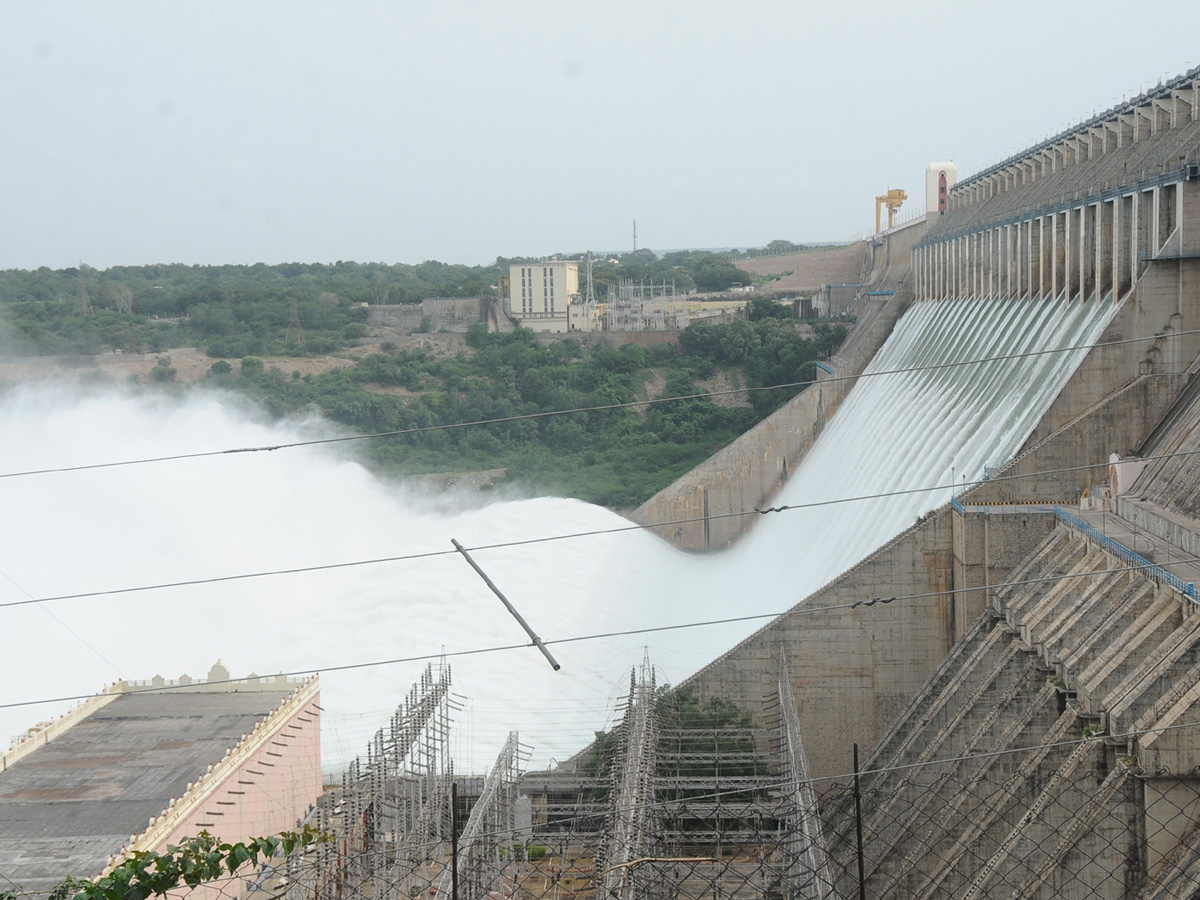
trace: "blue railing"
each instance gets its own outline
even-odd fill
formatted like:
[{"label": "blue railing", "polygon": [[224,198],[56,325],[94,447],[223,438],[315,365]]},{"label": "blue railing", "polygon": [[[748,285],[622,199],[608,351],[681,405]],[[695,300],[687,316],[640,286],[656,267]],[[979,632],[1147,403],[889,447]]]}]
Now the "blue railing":
[{"label": "blue railing", "polygon": [[1186,582],[1164,568],[1153,563],[1099,531],[1081,519],[1060,508],[1055,508],[1055,515],[1057,520],[1081,532],[1089,539],[1128,564],[1135,566],[1144,574],[1160,583],[1165,584],[1195,602],[1200,602],[1193,582]]},{"label": "blue railing", "polygon": [[1194,603],[1200,604],[1200,596],[1193,582],[1186,582],[1166,569],[1148,560],[1061,507],[1041,504],[1023,504],[971,505],[969,509],[956,496],[951,499],[951,508],[962,515],[968,512],[998,513],[1009,512],[1053,512],[1058,521],[1082,533],[1086,538],[1159,583],[1164,584],[1190,599]]}]

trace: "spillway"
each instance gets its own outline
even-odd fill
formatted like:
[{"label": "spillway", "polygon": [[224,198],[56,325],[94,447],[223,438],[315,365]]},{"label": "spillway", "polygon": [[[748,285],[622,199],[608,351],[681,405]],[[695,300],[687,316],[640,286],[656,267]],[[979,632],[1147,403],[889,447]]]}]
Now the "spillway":
[{"label": "spillway", "polygon": [[[116,678],[203,676],[218,657],[236,674],[322,669],[326,762],[330,768],[359,751],[425,664],[412,658],[447,653],[465,709],[458,717],[456,754],[465,768],[483,769],[511,727],[534,749],[534,765],[570,755],[604,726],[633,666],[648,650],[663,681],[678,682],[766,621],[624,634],[736,616],[761,616],[787,609],[950,496],[952,484],[975,480],[1013,455],[1084,356],[1086,346],[1098,337],[1116,309],[1113,303],[956,300],[918,303],[906,314],[775,503],[796,508],[763,517],[750,537],[732,551],[703,557],[682,553],[644,532],[628,531],[535,542],[540,539],[628,526],[608,510],[561,498],[515,499],[479,506],[479,498],[433,497],[375,478],[352,458],[315,448],[0,480],[0,602],[372,558],[442,554],[362,567],[0,608],[6,651],[0,658],[0,705],[87,692]],[[232,396],[198,390],[181,398],[114,392],[79,393],[44,383],[13,388],[0,398],[0,472],[274,443],[331,433],[317,420],[271,423]],[[451,538],[477,549],[473,554],[547,642],[564,667],[554,673],[450,544]],[[67,706],[63,702],[0,709],[0,736],[8,736]],[[408,659],[356,670],[336,667]],[[835,503],[885,492],[893,496]]]}]

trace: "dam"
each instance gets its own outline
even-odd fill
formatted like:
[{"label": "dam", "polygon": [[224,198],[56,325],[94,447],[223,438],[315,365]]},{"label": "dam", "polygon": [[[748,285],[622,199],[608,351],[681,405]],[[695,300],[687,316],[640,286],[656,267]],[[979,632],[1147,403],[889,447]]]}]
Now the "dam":
[{"label": "dam", "polygon": [[[860,325],[825,377],[769,420],[640,508],[634,517],[666,545],[718,552],[639,573],[658,599],[728,592],[750,610],[831,572],[823,585],[663,694],[651,653],[631,671],[620,725],[556,768],[521,773],[515,733],[501,752],[467,826],[467,855],[452,870],[473,897],[494,890],[545,897],[1192,898],[1200,889],[1200,430],[1200,96],[1195,70],[948,189],[944,207],[873,241],[872,288],[860,307]],[[345,781],[347,839],[370,842],[357,819],[389,796],[376,785],[402,781],[380,735],[378,750]],[[426,855],[386,867],[386,878],[413,893],[451,884],[447,868]],[[415,829],[414,847],[436,843],[436,835]]]},{"label": "dam", "polygon": [[[949,189],[946,209],[872,242],[874,288],[833,371],[765,424],[637,512],[649,535],[574,554],[537,555],[492,560],[503,584],[519,584],[532,619],[569,634],[581,619],[562,610],[564,593],[612,631],[657,611],[670,621],[791,608],[762,627],[729,624],[716,641],[689,635],[673,644],[640,634],[573,661],[569,692],[611,685],[611,656],[632,662],[652,639],[650,658],[628,681],[624,715],[606,754],[590,748],[557,767],[521,774],[517,739],[496,741],[503,748],[472,814],[461,879],[473,897],[495,890],[549,897],[1045,897],[1192,896],[1200,884],[1200,743],[1200,659],[1192,566],[1199,538],[1195,457],[1200,421],[1194,374],[1200,370],[1200,120],[1194,71]],[[446,772],[415,772],[383,731],[370,754],[345,777],[341,804],[320,820],[359,852],[352,877],[340,859],[297,870],[296,898],[315,886],[414,895],[447,889],[447,861],[428,850],[444,839]],[[341,634],[379,655],[417,628],[433,644],[496,621],[445,623],[444,604],[461,602],[468,589],[431,565],[402,588],[376,585],[347,604],[354,614],[393,609],[391,593],[419,588],[429,609],[406,605],[405,621]],[[471,724],[490,739],[506,724],[523,729],[511,698],[532,695],[547,709],[567,695],[536,662],[475,668],[461,662],[473,696],[499,713]],[[680,711],[664,718],[654,659],[692,667],[681,688],[707,717],[689,730]],[[279,626],[280,643],[313,646],[334,633],[343,610]],[[436,524],[484,543],[514,507],[490,517],[447,517]],[[561,754],[563,724],[541,721],[527,730]],[[1134,453],[1147,463],[1131,487],[1120,475]],[[590,512],[570,521],[578,529],[613,525]],[[735,545],[738,517],[759,523]],[[404,817],[394,813],[399,784],[408,790]],[[398,712],[390,736],[415,723]],[[416,546],[429,519],[404,534]]]}]

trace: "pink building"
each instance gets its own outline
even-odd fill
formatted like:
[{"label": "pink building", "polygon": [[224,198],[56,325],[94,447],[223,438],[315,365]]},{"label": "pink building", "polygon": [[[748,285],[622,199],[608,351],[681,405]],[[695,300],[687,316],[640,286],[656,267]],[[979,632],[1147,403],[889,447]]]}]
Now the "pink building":
[{"label": "pink building", "polygon": [[[208,681],[118,682],[59,721],[34,730],[5,756],[0,771],[0,871],[28,892],[45,893],[66,876],[95,877],[131,850],[158,851],[204,830],[230,843],[295,828],[321,793],[319,684],[316,678],[301,680],[275,677],[234,680],[219,662],[210,672]],[[228,897],[241,892],[236,879],[207,891]]]}]

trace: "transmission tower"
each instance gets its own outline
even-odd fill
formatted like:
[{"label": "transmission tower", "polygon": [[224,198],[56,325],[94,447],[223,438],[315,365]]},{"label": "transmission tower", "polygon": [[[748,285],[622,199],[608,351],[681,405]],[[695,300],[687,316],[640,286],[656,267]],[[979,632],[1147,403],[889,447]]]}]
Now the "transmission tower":
[{"label": "transmission tower", "polygon": [[586,254],[585,262],[586,266],[585,304],[594,304],[596,300],[594,292],[593,273],[593,256],[590,250]]},{"label": "transmission tower", "polygon": [[81,260],[77,270],[77,292],[74,310],[74,314],[78,316],[86,316],[95,314],[91,304],[87,288],[85,271],[88,267]]},{"label": "transmission tower", "polygon": [[285,338],[284,342],[285,346],[294,336],[298,347],[302,347],[302,331],[298,311],[298,300],[294,294],[290,300],[290,315],[288,328],[285,334]]},{"label": "transmission tower", "polygon": [[637,249],[637,234],[636,219],[633,219],[633,252],[636,253]]}]

